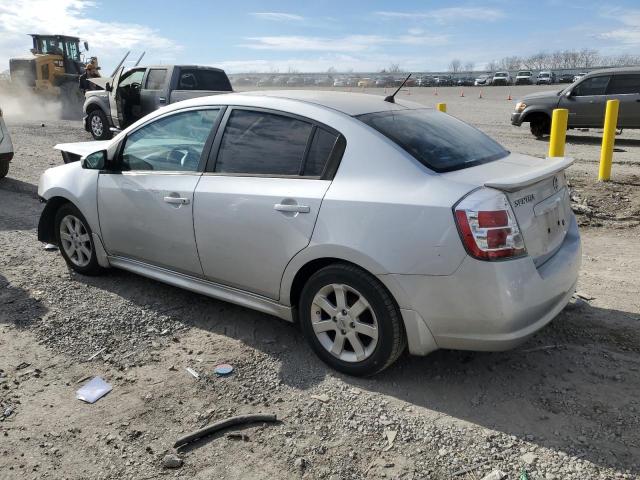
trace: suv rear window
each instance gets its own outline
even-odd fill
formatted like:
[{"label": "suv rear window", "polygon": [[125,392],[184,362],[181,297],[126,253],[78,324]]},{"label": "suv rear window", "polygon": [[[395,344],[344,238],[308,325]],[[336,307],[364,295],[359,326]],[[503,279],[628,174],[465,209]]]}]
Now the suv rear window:
[{"label": "suv rear window", "polygon": [[227,75],[223,72],[214,70],[190,68],[182,68],[179,75],[177,90],[198,90],[221,91],[233,91]]},{"label": "suv rear window", "polygon": [[416,109],[397,111],[383,112],[360,115],[357,118],[381,133],[406,151],[427,167],[437,172],[444,172],[462,169],[496,160],[506,156],[510,153],[491,138],[475,128],[451,116],[429,109]]}]

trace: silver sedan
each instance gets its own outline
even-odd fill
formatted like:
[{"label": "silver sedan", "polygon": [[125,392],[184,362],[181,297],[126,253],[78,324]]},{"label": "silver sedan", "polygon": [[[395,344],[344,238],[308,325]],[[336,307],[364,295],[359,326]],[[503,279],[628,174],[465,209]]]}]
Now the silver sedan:
[{"label": "silver sedan", "polygon": [[501,351],[518,345],[548,323],[565,307],[575,288],[581,257],[581,244],[564,173],[572,160],[561,158],[543,160],[509,152],[486,135],[451,116],[409,101],[340,92],[275,91],[200,98],[171,105],[148,115],[109,141],[57,145],[66,157],[82,160],[47,170],[40,179],[39,194],[46,202],[38,230],[40,241],[56,243],[69,266],[81,274],[95,275],[110,267],[128,270],[154,279],[300,323],[303,332],[318,356],[337,370],[354,375],[371,375],[391,365],[407,347],[411,354],[425,355],[439,348]]}]

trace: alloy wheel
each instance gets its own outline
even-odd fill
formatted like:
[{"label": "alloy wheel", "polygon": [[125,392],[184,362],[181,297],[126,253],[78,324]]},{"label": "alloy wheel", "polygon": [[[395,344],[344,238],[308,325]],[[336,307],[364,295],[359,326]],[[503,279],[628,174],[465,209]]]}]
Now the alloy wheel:
[{"label": "alloy wheel", "polygon": [[311,305],[311,325],[320,344],[335,357],[346,362],[360,362],[365,360],[373,354],[378,343],[378,324],[375,313],[366,298],[359,292],[348,285],[333,283],[325,286],[319,290],[315,296]]},{"label": "alloy wheel", "polygon": [[71,262],[78,267],[85,267],[90,263],[92,256],[92,247],[90,237],[87,229],[81,220],[73,215],[66,215],[60,223],[60,240],[62,248]]},{"label": "alloy wheel", "polygon": [[94,115],[91,119],[91,125],[92,133],[97,137],[101,137],[103,133],[104,129],[104,128],[102,120],[99,115]]}]

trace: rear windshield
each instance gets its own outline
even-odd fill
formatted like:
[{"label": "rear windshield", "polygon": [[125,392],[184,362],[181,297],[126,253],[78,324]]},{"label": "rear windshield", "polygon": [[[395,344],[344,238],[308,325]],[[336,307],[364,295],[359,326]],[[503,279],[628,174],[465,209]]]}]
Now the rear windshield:
[{"label": "rear windshield", "polygon": [[437,172],[453,171],[496,160],[505,157],[509,152],[491,138],[475,128],[451,116],[429,109],[416,109],[365,114],[356,117],[393,141],[427,167]]},{"label": "rear windshield", "polygon": [[186,68],[181,68],[177,88],[179,90],[198,90],[221,91],[232,91],[232,87],[226,74],[220,71],[204,69]]}]

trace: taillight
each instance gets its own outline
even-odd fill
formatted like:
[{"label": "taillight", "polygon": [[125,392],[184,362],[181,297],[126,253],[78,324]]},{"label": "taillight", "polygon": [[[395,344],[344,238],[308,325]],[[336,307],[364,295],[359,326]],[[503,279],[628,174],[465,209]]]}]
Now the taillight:
[{"label": "taillight", "polygon": [[462,241],[468,253],[475,258],[482,260],[495,260],[521,256],[526,254],[526,248],[513,211],[505,195],[499,191],[483,188],[475,191],[460,201],[454,208],[455,218]]}]

